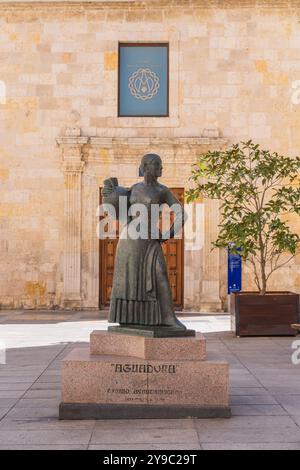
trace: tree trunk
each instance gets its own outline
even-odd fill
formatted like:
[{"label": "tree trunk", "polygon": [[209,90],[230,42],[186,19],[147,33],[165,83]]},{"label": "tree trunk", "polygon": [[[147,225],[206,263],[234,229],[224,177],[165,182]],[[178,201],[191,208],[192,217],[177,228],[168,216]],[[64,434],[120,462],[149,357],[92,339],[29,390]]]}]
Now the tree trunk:
[{"label": "tree trunk", "polygon": [[266,293],[267,284],[266,273],[266,266],[264,254],[264,247],[261,234],[260,235],[260,260],[261,280],[261,288],[260,293],[261,295],[265,295]]},{"label": "tree trunk", "polygon": [[262,285],[260,293],[261,295],[265,295],[266,293],[266,287],[267,287],[265,271],[265,266],[263,266],[262,269],[262,274],[261,278],[262,282]]}]

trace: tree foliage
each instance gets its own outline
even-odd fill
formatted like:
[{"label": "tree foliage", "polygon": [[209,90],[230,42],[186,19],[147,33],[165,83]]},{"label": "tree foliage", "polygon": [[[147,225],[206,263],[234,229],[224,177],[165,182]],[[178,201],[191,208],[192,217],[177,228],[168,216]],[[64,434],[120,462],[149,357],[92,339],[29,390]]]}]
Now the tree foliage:
[{"label": "tree foliage", "polygon": [[284,156],[265,150],[251,141],[236,144],[224,151],[210,151],[200,156],[192,171],[191,179],[194,183],[194,187],[187,192],[187,202],[194,201],[201,196],[220,200],[221,222],[219,226],[219,234],[213,245],[219,248],[224,248],[233,243],[231,251],[236,253],[238,248],[243,259],[249,262],[253,270],[256,285],[262,295],[266,293],[267,283],[272,273],[290,261],[295,255],[299,247],[300,238],[298,234],[293,232],[288,221],[288,214],[295,214],[300,215],[300,188],[299,181],[300,157],[292,158]]}]

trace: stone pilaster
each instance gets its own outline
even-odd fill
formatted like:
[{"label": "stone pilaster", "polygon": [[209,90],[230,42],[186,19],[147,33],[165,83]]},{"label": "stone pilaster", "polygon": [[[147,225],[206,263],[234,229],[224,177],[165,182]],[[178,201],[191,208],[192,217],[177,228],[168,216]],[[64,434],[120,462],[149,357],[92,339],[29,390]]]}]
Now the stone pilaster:
[{"label": "stone pilaster", "polygon": [[205,225],[204,230],[203,263],[203,271],[202,292],[200,298],[200,311],[205,312],[215,312],[222,311],[222,305],[220,297],[220,254],[219,249],[213,249],[212,242],[215,241],[218,235],[219,213],[219,201],[214,200],[204,199],[204,223]]},{"label": "stone pilaster", "polygon": [[64,265],[63,274],[64,278],[63,299],[64,308],[81,308],[82,304],[81,289],[81,239],[82,203],[81,199],[82,185],[82,173],[84,166],[84,162],[82,159],[82,146],[87,143],[88,138],[77,135],[67,135],[56,140],[62,151],[62,170],[64,173],[64,182],[65,192],[64,196],[65,206],[65,218],[64,222],[65,228],[64,259]]}]

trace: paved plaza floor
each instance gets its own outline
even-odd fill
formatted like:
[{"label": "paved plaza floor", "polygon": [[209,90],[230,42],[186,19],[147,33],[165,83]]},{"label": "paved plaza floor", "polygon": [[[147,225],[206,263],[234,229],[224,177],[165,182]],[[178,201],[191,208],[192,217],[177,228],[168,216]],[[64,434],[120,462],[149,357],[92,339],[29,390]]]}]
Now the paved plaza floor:
[{"label": "paved plaza floor", "polygon": [[293,338],[236,338],[229,330],[229,317],[225,315],[200,315],[181,318],[188,327],[205,333],[210,358],[217,354],[230,363],[230,397],[233,417],[229,419],[141,420],[58,421],[58,407],[60,400],[60,361],[73,347],[87,346],[90,332],[96,329],[106,329],[107,323],[103,314],[99,317],[99,312],[70,312],[0,311],[0,345],[6,348],[6,364],[0,365],[0,449],[102,449],[106,450],[135,449],[157,450],[162,449],[186,450],[203,449],[300,449],[300,366],[293,365],[291,359]]}]

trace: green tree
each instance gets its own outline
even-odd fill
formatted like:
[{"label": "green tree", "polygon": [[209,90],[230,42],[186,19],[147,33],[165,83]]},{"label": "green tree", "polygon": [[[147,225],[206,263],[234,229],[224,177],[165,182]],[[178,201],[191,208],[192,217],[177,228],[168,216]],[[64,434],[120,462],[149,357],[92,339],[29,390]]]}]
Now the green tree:
[{"label": "green tree", "polygon": [[286,264],[297,254],[300,240],[298,233],[294,233],[288,223],[286,215],[290,213],[300,215],[300,188],[299,181],[300,157],[292,158],[284,156],[265,150],[251,141],[236,144],[224,151],[210,151],[201,155],[193,168],[191,178],[194,183],[193,188],[186,192],[187,202],[192,202],[201,196],[221,200],[220,209],[221,219],[218,236],[212,246],[225,249],[232,242],[231,252],[236,253],[239,247],[239,252],[244,260],[249,262],[253,270],[256,286],[262,295],[266,294],[267,283],[272,273]]}]

